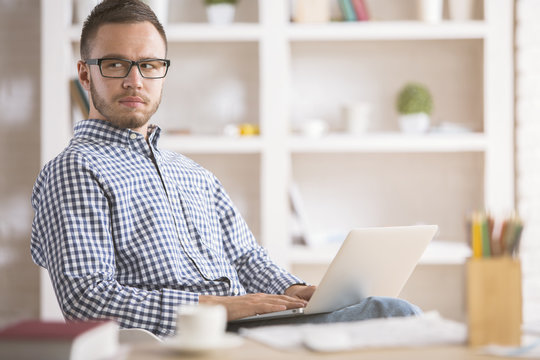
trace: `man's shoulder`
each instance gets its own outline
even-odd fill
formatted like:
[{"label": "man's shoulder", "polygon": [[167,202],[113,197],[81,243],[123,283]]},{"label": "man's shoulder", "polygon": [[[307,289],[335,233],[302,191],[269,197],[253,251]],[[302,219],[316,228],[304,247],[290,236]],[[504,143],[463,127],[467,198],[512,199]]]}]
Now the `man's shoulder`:
[{"label": "man's shoulder", "polygon": [[206,184],[211,183],[212,185],[217,182],[217,178],[211,171],[204,167],[194,160],[187,156],[182,154],[166,150],[160,150],[161,154],[165,158],[167,163],[171,165],[171,171],[179,173],[176,174],[188,182],[193,182],[201,184],[201,182]]},{"label": "man's shoulder", "polygon": [[49,175],[52,174],[64,174],[77,168],[85,167],[92,163],[95,156],[92,149],[85,145],[77,144],[71,141],[69,145],[65,148],[56,156],[45,164],[40,173]]}]

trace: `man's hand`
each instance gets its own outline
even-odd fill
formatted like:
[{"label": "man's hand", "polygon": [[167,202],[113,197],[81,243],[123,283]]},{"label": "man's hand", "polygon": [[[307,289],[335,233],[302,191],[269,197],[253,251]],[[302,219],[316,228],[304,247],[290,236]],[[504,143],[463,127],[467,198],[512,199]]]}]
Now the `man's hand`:
[{"label": "man's hand", "polygon": [[249,316],[271,312],[281,311],[289,309],[305,307],[308,302],[300,297],[285,295],[278,295],[257,293],[240,296],[221,296],[199,295],[199,303],[214,304],[224,305],[227,310],[228,320],[234,320]]},{"label": "man's hand", "polygon": [[293,285],[291,286],[285,290],[285,295],[289,296],[294,297],[308,301],[312,298],[311,297],[316,289],[316,286],[298,285]]}]

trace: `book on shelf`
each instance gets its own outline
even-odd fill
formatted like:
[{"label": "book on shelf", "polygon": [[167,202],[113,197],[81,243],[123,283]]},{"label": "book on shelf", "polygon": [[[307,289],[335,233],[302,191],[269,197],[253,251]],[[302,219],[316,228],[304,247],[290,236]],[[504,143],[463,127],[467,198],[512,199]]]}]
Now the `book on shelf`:
[{"label": "book on shelf", "polygon": [[301,195],[299,190],[297,184],[291,183],[289,187],[289,194],[290,204],[292,215],[292,239],[294,244],[308,245],[312,244],[312,239],[308,228],[307,219]]},{"label": "book on shelf", "polygon": [[118,335],[118,325],[112,321],[65,322],[57,321],[26,320],[8,326],[0,330],[0,359],[21,360],[34,359],[47,360],[65,359],[74,360],[88,360],[111,359],[119,354]]},{"label": "book on shelf", "polygon": [[356,21],[358,20],[353,4],[351,0],[338,0],[339,2],[340,8],[343,15],[343,20],[346,21]]},{"label": "book on shelf", "polygon": [[330,19],[330,3],[326,0],[296,0],[293,4],[293,21],[299,23],[327,23]]},{"label": "book on shelf", "polygon": [[350,0],[352,4],[358,21],[368,21],[369,19],[369,15],[365,0]]},{"label": "book on shelf", "polygon": [[72,99],[77,105],[78,108],[81,112],[84,118],[88,118],[89,110],[89,101],[87,93],[80,83],[78,78],[74,78],[70,80],[70,91]]}]

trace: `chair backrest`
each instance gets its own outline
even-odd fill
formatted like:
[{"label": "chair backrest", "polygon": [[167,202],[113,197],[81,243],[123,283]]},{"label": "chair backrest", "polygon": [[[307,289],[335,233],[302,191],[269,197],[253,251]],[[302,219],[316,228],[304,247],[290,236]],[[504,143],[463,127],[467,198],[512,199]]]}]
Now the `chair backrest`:
[{"label": "chair backrest", "polygon": [[133,328],[129,329],[119,329],[119,344],[131,344],[138,343],[136,344],[145,343],[157,343],[163,341],[158,337],[152,333],[146,330],[137,328]]}]

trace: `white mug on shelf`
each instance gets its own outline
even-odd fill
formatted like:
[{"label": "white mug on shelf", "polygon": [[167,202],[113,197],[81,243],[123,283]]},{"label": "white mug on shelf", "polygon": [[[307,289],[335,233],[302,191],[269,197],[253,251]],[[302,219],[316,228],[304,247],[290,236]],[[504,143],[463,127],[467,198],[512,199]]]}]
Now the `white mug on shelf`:
[{"label": "white mug on shelf", "polygon": [[161,24],[164,26],[166,25],[168,20],[169,0],[142,0],[151,7]]},{"label": "white mug on shelf", "polygon": [[464,21],[471,20],[473,17],[474,4],[474,0],[449,0],[449,15],[451,20],[456,21]]},{"label": "white mug on shelf", "polygon": [[420,20],[431,23],[437,23],[442,21],[443,11],[443,0],[417,0],[418,11]]},{"label": "white mug on shelf", "polygon": [[348,104],[343,107],[343,113],[347,130],[350,134],[357,135],[367,132],[370,124],[371,110],[371,104],[364,102],[354,103]]},{"label": "white mug on shelf", "polygon": [[100,1],[101,0],[76,0],[74,6],[75,4],[75,9],[76,21],[81,24],[84,23],[84,22],[93,9]]}]

